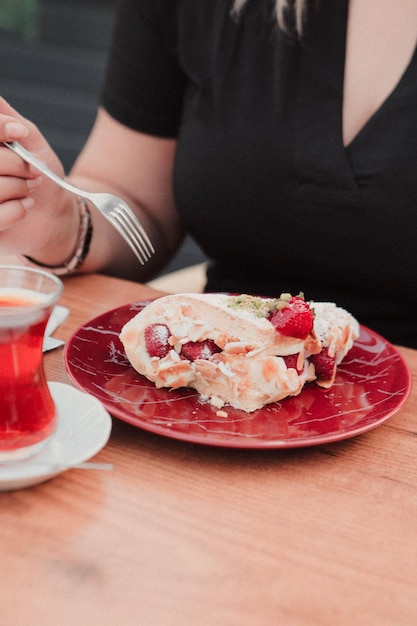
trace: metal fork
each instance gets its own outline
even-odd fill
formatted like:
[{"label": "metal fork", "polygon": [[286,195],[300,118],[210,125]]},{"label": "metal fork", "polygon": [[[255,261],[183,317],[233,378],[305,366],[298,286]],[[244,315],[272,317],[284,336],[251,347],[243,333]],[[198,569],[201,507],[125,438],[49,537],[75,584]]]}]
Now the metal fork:
[{"label": "metal fork", "polygon": [[121,198],[109,193],[97,193],[87,192],[80,189],[62,179],[51,171],[46,165],[26,149],[19,142],[5,142],[3,143],[25,161],[29,163],[57,184],[70,192],[91,202],[104,216],[114,227],[125,240],[135,254],[142,265],[150,258],[155,251],[153,246],[143,227],[136,216],[127,204]]}]

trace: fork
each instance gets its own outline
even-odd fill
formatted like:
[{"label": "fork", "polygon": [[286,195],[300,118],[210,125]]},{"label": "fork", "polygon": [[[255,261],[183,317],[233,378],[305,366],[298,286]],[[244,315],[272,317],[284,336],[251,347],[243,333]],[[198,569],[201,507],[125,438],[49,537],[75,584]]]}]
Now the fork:
[{"label": "fork", "polygon": [[71,193],[90,201],[104,216],[113,226],[125,240],[135,254],[142,265],[149,259],[155,251],[153,246],[143,227],[136,216],[127,204],[120,198],[112,194],[103,192],[95,193],[83,191],[64,180],[51,171],[46,165],[26,149],[18,142],[13,141],[3,143],[25,161],[33,166],[57,184]]}]

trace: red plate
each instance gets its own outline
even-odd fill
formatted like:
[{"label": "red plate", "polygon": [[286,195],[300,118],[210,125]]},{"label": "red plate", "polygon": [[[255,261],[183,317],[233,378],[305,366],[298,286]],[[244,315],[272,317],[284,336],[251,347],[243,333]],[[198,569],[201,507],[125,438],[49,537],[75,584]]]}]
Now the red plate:
[{"label": "red plate", "polygon": [[172,438],[201,444],[239,448],[293,448],[328,443],[352,437],[377,427],[399,410],[407,398],[411,387],[410,373],[402,357],[392,345],[371,330],[361,326],[360,336],[339,368],[335,383],[331,389],[321,389],[313,383],[306,386],[300,395],[274,403],[252,413],[248,413],[227,407],[227,418],[218,416],[210,403],[202,402],[194,390],[185,389],[174,391],[158,389],[130,366],[119,338],[121,327],[148,303],[136,302],[105,313],[79,328],[70,339],[65,348],[65,361],[68,372],[75,385],[99,399],[113,416],[148,431]]}]

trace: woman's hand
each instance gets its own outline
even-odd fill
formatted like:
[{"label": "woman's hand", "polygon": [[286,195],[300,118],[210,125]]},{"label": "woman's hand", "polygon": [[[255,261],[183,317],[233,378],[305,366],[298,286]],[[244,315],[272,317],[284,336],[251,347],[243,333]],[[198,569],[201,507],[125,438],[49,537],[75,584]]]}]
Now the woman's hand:
[{"label": "woman's hand", "polygon": [[34,154],[59,176],[65,176],[62,164],[36,126],[13,109],[4,99],[0,97],[0,256],[5,255],[25,254],[42,259],[44,263],[59,264],[71,254],[77,232],[79,219],[75,199],[48,179],[2,144],[6,141],[18,141]]},{"label": "woman's hand", "polygon": [[[90,206],[93,228],[93,235],[88,256],[80,271],[100,271],[141,280],[151,278],[169,259],[181,241],[183,232],[172,193],[172,173],[176,141],[169,139],[161,139],[137,132],[122,125],[101,109],[90,136],[69,177],[76,186],[89,191],[107,191],[123,197],[136,213],[155,246],[156,253],[144,266],[140,266],[130,249],[114,228],[94,207]],[[65,176],[62,164],[37,127],[14,110],[4,99],[0,98],[0,256],[22,254],[31,257],[44,264],[60,266],[72,255],[76,245],[80,221],[77,199],[26,163],[2,143],[6,141],[18,141],[60,177]]]}]

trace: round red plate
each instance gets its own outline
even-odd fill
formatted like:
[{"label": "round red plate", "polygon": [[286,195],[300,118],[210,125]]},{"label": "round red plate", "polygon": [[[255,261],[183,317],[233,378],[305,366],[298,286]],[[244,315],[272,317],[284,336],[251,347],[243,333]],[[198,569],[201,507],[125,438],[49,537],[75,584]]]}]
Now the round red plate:
[{"label": "round red plate", "polygon": [[78,328],[65,347],[65,361],[68,373],[75,385],[99,399],[113,416],[145,430],[168,437],[201,444],[239,448],[293,448],[333,442],[361,434],[378,426],[398,411],[408,397],[411,385],[410,373],[402,357],[392,345],[371,330],[361,326],[360,336],[339,368],[335,383],[331,389],[321,389],[313,383],[306,386],[298,396],[282,400],[249,414],[226,406],[227,417],[220,417],[209,403],[201,401],[194,390],[185,389],[174,391],[158,389],[130,366],[119,338],[119,333],[123,325],[145,306],[148,302],[136,302],[107,312]]}]

